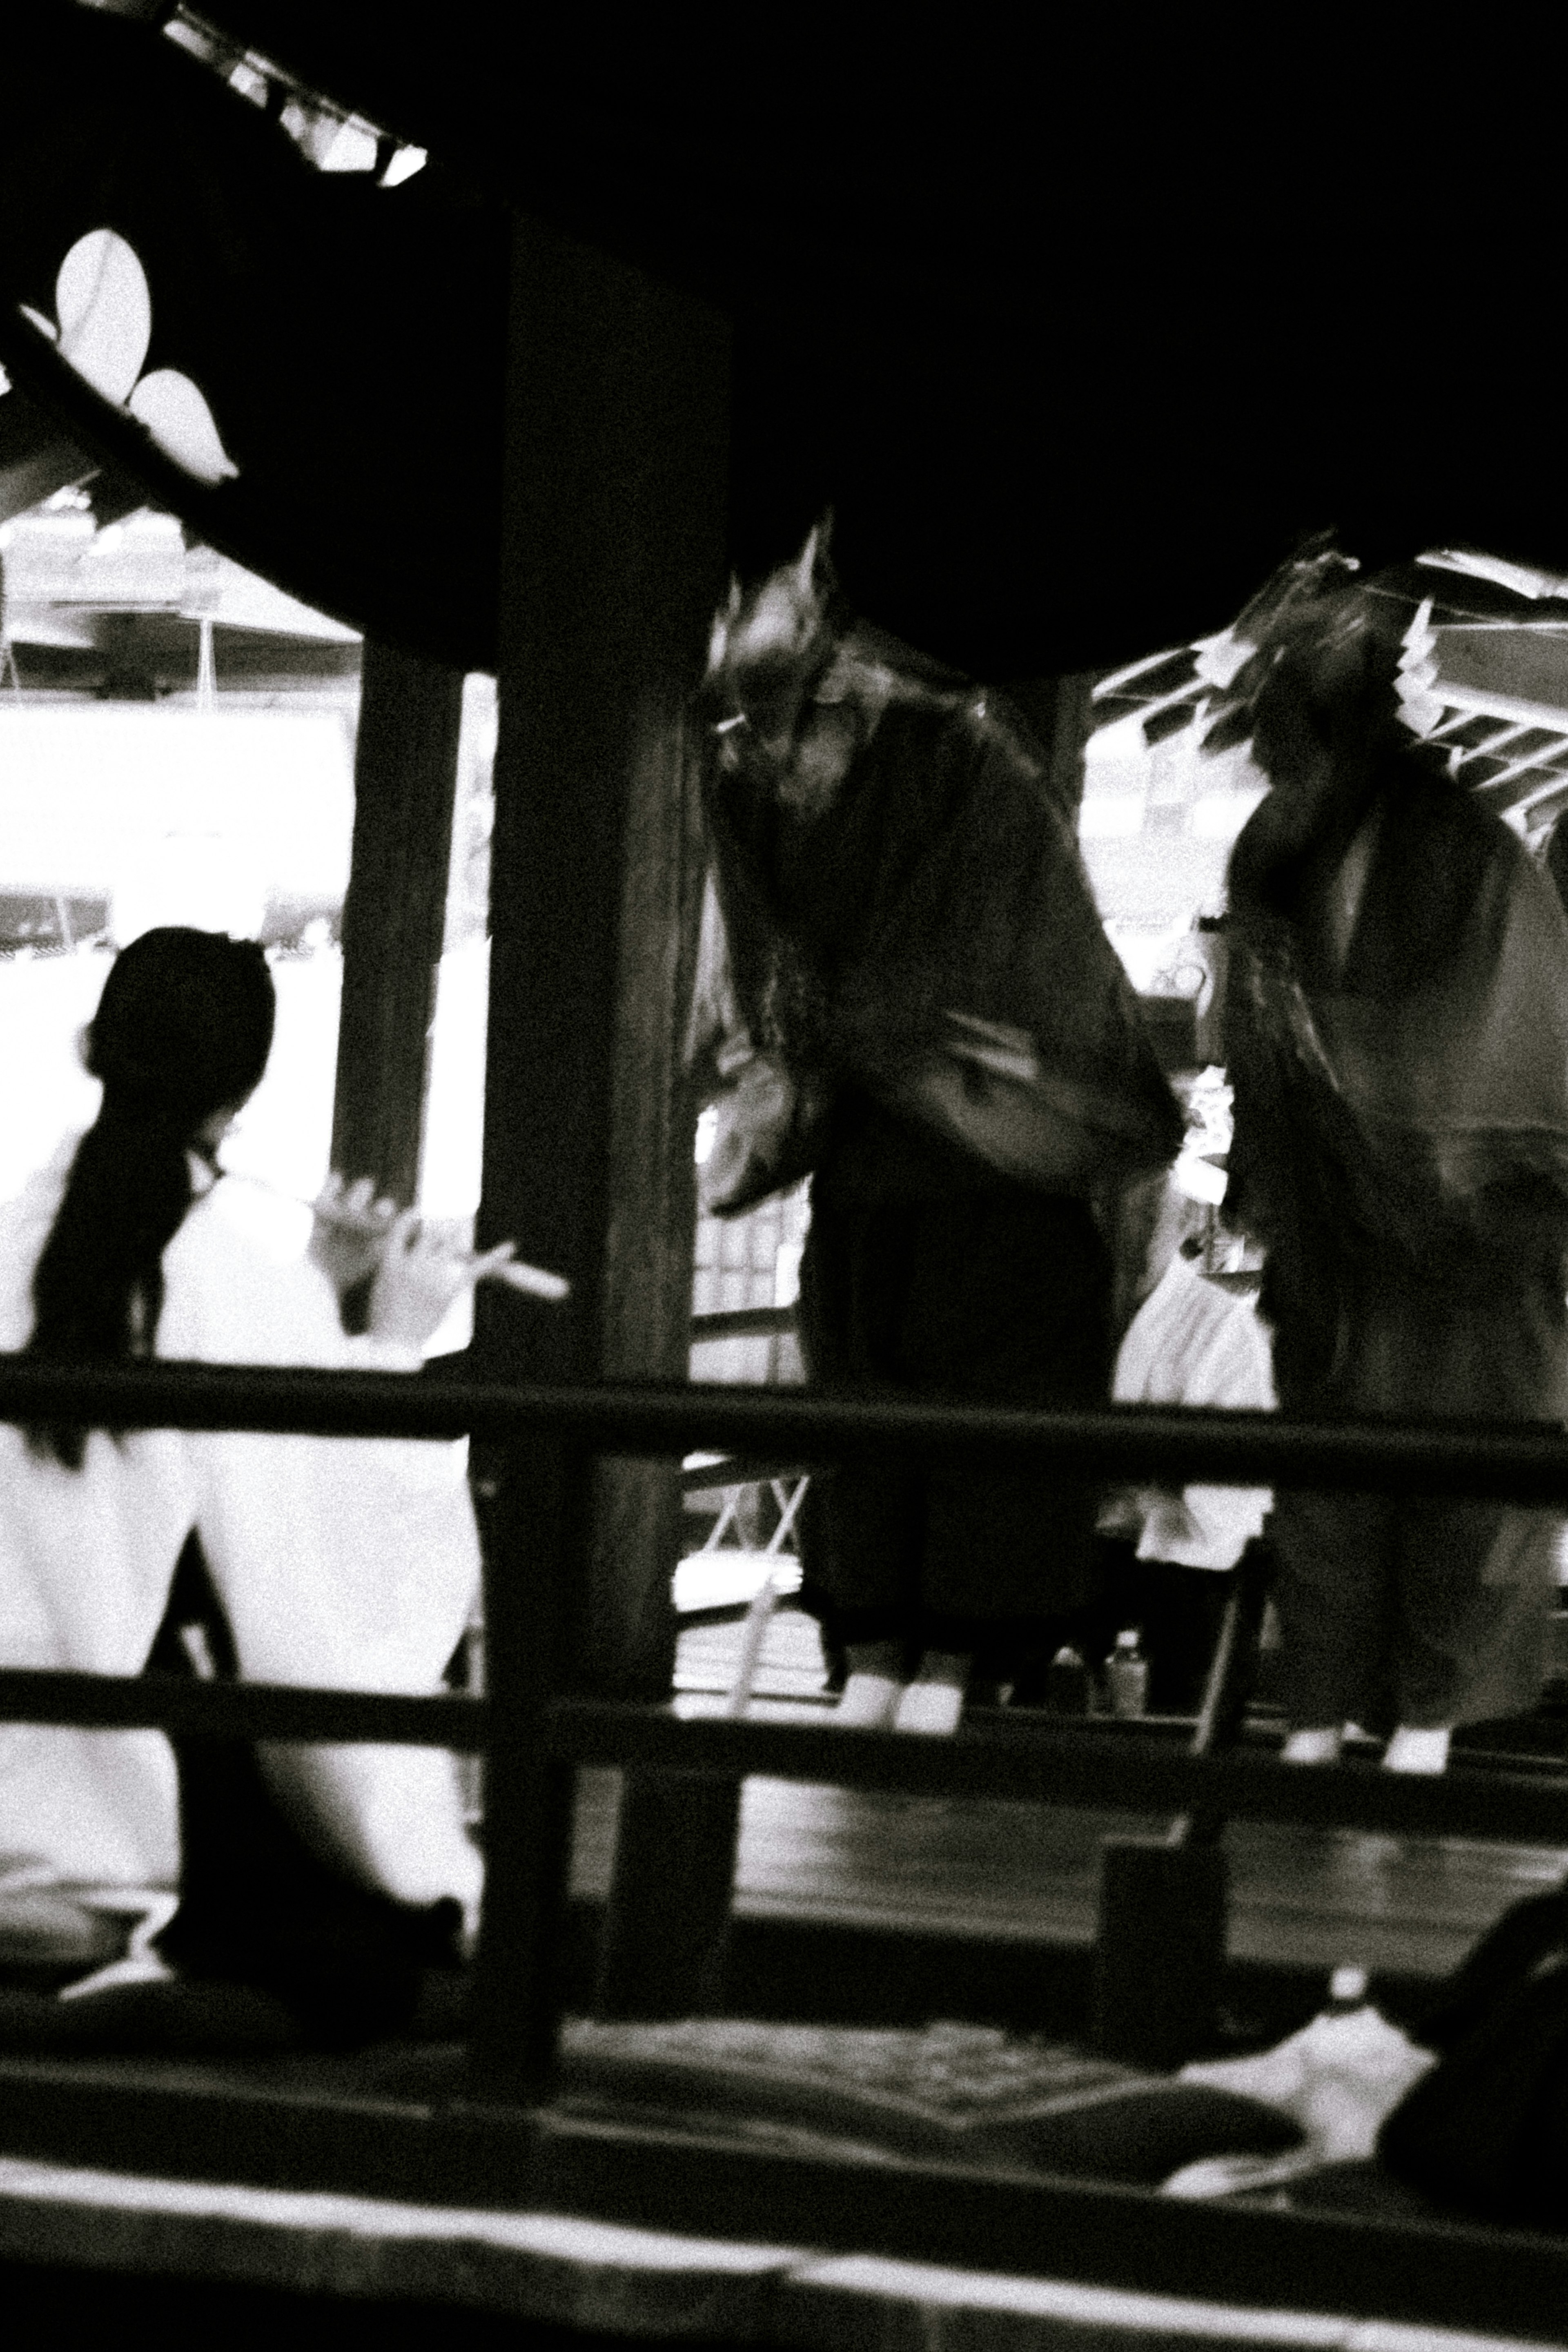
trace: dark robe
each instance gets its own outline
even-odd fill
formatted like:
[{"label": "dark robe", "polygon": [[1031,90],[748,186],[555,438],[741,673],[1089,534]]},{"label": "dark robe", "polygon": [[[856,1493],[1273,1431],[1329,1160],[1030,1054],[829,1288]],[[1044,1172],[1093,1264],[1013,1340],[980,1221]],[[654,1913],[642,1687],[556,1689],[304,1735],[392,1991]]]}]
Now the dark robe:
[{"label": "dark robe", "polygon": [[[1300,825],[1279,787],[1239,836],[1230,873],[1233,952],[1226,1013],[1227,1061],[1235,1092],[1231,1211],[1268,1250],[1261,1305],[1274,1329],[1277,1389],[1285,1412],[1318,1416],[1561,1421],[1568,1403],[1564,1289],[1568,1226],[1568,928],[1554,890],[1513,833],[1447,775],[1437,753],[1393,742]],[[1542,1684],[1557,1523],[1552,1515],[1497,1504],[1285,1493],[1275,1509],[1288,1706],[1295,1724],[1437,1725],[1499,1717],[1532,1706]]]},{"label": "dark robe", "polygon": [[[717,734],[705,785],[736,1020],[783,1082],[795,1118],[770,1130],[723,1205],[733,1211],[811,1171],[813,1215],[801,1276],[802,1347],[813,1382],[837,1391],[1043,1406],[1104,1403],[1112,1363],[1110,1265],[1092,1198],[1174,1156],[1182,1123],[1092,900],[1071,821],[1026,725],[1000,696],[932,677],[912,656],[890,662],[886,640],[850,635],[820,692],[825,704],[849,702],[860,730],[858,751],[837,789],[814,796],[748,756],[743,730]],[[1037,1642],[1093,1598],[1092,1494],[1055,1474],[846,1463],[815,1477],[802,1520],[806,1596],[833,1639],[983,1650]],[[994,1087],[946,1054],[954,1013],[1027,1037],[1036,1076]]]}]

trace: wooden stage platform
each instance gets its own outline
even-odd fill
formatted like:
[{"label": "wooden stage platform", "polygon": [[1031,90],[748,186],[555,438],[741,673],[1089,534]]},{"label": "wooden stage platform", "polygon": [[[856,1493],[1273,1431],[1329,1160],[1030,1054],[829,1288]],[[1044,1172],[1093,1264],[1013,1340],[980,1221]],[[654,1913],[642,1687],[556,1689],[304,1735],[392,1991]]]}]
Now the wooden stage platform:
[{"label": "wooden stage platform", "polygon": [[[528,2116],[465,2105],[461,2049],[436,2041],[344,2056],[4,2063],[0,2170],[0,2280],[18,2316],[141,2315],[153,2333],[199,2326],[236,2342],[366,2345],[415,2314],[456,2346],[506,2340],[589,2347],[639,2334],[674,2342],[934,2352],[1269,2344],[1310,2352],[1480,2352],[1506,2337],[1561,2345],[1565,2270],[1555,2245],[1522,2234],[1437,2225],[1415,2200],[1353,2211],[1182,2207],[1120,2183],[973,2177],[931,2158],[896,2162],[775,2127],[772,2141],[702,2122],[611,2121],[565,2104]],[[984,2016],[1032,2032],[1082,2000],[1095,1922],[1100,1849],[1107,1834],[1161,1831],[1163,1821],[1019,1804],[899,1798],[756,1778],[745,1787],[726,2006],[763,2017]],[[1453,1967],[1508,1905],[1562,1878],[1568,1852],[1459,1839],[1405,1840],[1235,1822],[1230,1828],[1232,1990],[1258,2038],[1273,2039],[1319,2005],[1328,1969],[1359,1961],[1388,2009]],[[568,2007],[584,2004],[613,1865],[617,1775],[588,1769],[579,1777]],[[821,1720],[821,1665],[810,1623],[787,1609],[774,1621],[756,1712]],[[718,1712],[732,1673],[740,1626],[709,1622],[682,1634],[677,1706],[689,1714]]]},{"label": "wooden stage platform", "polygon": [[[895,1928],[937,1937],[1085,1948],[1093,1938],[1100,1842],[1108,1835],[1162,1832],[1163,1820],[1001,1803],[926,1801],[755,1779],[745,1790],[736,1895],[739,1919],[806,1922],[853,1931]],[[1568,1852],[1459,1839],[1417,1841],[1237,1822],[1226,1832],[1232,1870],[1232,1958],[1273,1968],[1326,1970],[1344,1962],[1403,1978],[1445,1975],[1510,1903],[1555,1885],[1568,1871]],[[813,1621],[784,1609],[771,1626],[753,1713],[821,1720],[822,1665]],[[616,1774],[587,1770],[580,1780],[574,1893],[593,1903],[608,1890],[614,1847]],[[677,1704],[689,1712],[716,1711],[733,1675],[742,1630],[734,1623],[705,1623],[681,1633]]]}]

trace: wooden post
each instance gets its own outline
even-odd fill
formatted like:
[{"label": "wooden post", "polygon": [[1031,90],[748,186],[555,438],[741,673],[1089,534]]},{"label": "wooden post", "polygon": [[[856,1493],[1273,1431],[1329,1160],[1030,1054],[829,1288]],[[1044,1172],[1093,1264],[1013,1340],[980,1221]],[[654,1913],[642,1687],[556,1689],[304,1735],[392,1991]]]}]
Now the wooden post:
[{"label": "wooden post", "polygon": [[484,1836],[487,1867],[469,2056],[473,2089],[480,2099],[528,2099],[546,2095],[553,2074],[575,1787],[572,1767],[544,1755],[539,1732],[542,1712],[568,1676],[580,1613],[570,1571],[584,1559],[593,1467],[578,1449],[550,1437],[535,1437],[509,1450],[495,1485],[486,1546],[486,1679],[490,1696],[500,1700],[485,1759]]},{"label": "wooden post", "polygon": [[1226,1959],[1229,1887],[1227,1858],[1220,1844],[1174,1845],[1151,1839],[1115,1838],[1102,1843],[1092,1995],[1091,2040],[1102,2053],[1131,2063],[1168,2070],[1210,2052],[1216,2028],[1219,1984]]},{"label": "wooden post", "polygon": [[1004,690],[1029,721],[1049,758],[1051,782],[1061,805],[1076,814],[1083,796],[1086,745],[1092,729],[1091,697],[1097,673],[1071,673],[1042,678],[1011,682]]},{"label": "wooden post", "polygon": [[[1107,2055],[1167,2069],[1206,2053],[1217,2031],[1220,1986],[1227,1958],[1229,1875],[1223,1845],[1224,1816],[1210,1808],[1177,1819],[1163,1840],[1109,1839],[1102,1845],[1098,1929],[1092,1984],[1092,2038]],[[1233,1571],[1191,1754],[1220,1753],[1237,1744],[1256,1676],[1262,1622],[1272,1570],[1268,1549],[1254,1540]]]},{"label": "wooden post", "polygon": [[[679,1074],[700,899],[701,836],[683,718],[724,573],[729,331],[717,315],[641,272],[525,219],[515,229],[509,392],[481,1244],[511,1236],[524,1258],[565,1273],[574,1288],[567,1307],[545,1309],[492,1285],[478,1299],[474,1369],[502,1380],[686,1377],[694,1213],[690,1105]],[[497,1652],[496,1629],[522,1622],[512,1601],[522,1580],[543,1580],[579,1614],[566,1677],[602,1695],[667,1696],[674,1635],[668,1592],[680,1509],[676,1465],[572,1463],[548,1530],[517,1494],[500,1496],[486,1607],[490,1690],[510,1708],[524,1659]],[[513,2095],[536,2089],[554,2020],[542,1936],[521,1937],[516,1923],[561,1918],[566,1862],[558,1840],[531,1843],[560,1810],[547,1766],[522,1722],[491,1758],[486,1810],[489,1881],[474,2053],[477,2086]]]},{"label": "wooden post", "polygon": [[462,699],[461,673],[368,641],[363,649],[355,768],[355,806],[350,882],[343,915],[343,966],[331,1152],[333,1168],[350,1179],[366,1175],[405,1207],[416,1198],[429,1045],[446,907]]}]

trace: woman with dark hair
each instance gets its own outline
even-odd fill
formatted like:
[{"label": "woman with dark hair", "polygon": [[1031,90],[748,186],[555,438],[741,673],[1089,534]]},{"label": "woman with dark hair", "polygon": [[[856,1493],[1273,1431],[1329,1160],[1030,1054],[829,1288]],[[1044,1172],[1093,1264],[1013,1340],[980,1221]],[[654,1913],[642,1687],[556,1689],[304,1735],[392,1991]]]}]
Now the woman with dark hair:
[{"label": "woman with dark hair", "polygon": [[[0,1654],[7,1664],[135,1675],[147,1664],[179,1570],[206,1581],[232,1670],[258,1680],[416,1693],[436,1690],[467,1625],[479,1572],[478,1547],[460,1445],[246,1434],[0,1426]],[[405,1214],[386,1228],[363,1337],[345,1336],[324,1253],[289,1255],[258,1234],[244,1186],[220,1177],[217,1145],[265,1071],[274,1027],[274,987],[259,946],[192,929],[157,929],[134,940],[113,963],[86,1039],[86,1066],[103,1086],[99,1115],[0,1214],[0,1347],[61,1362],[111,1365],[145,1358],[413,1370],[454,1297],[494,1262],[444,1252]],[[0,1857],[60,1884],[106,1887],[167,1885],[178,1871],[180,1804],[174,1756],[162,1734],[0,1727]],[[477,1905],[482,1865],[465,1830],[455,1762],[443,1752],[410,1748],[269,1746],[257,1759],[270,1799],[329,1873],[400,1906]]]}]

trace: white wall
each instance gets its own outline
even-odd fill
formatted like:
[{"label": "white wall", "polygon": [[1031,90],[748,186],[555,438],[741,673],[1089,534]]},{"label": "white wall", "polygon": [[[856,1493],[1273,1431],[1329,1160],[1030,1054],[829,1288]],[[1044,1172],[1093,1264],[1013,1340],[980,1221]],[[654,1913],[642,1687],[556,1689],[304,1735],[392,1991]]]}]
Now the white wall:
[{"label": "white wall", "polygon": [[353,813],[352,736],[337,714],[280,710],[197,711],[118,704],[47,706],[0,698],[0,887],[25,891],[108,894],[114,902],[113,927],[121,942],[157,922],[182,921],[244,935],[259,930],[271,893],[340,901],[347,878]]}]

